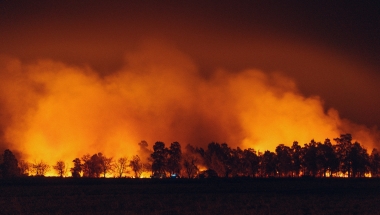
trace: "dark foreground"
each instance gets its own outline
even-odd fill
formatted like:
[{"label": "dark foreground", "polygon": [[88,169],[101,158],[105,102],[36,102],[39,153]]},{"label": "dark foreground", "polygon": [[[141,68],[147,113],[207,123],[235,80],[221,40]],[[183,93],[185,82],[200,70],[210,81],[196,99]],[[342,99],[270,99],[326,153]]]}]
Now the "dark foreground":
[{"label": "dark foreground", "polygon": [[250,179],[212,179],[196,180],[174,179],[160,180],[144,179],[97,179],[91,180],[85,179],[81,180],[53,178],[31,178],[6,181],[0,181],[0,208],[1,214],[269,214],[273,215],[278,214],[380,214],[380,179]]}]

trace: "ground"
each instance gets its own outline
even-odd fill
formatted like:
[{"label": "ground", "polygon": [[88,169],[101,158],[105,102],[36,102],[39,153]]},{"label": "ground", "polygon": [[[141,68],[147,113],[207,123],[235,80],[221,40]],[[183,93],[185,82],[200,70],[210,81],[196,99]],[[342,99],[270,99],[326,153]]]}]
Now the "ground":
[{"label": "ground", "polygon": [[0,209],[2,214],[272,214],[380,214],[380,179],[317,179],[313,178],[307,179],[284,178],[256,179],[243,178],[233,179],[207,179],[197,180],[175,179],[93,179],[27,178],[29,179],[5,180],[0,180]]}]

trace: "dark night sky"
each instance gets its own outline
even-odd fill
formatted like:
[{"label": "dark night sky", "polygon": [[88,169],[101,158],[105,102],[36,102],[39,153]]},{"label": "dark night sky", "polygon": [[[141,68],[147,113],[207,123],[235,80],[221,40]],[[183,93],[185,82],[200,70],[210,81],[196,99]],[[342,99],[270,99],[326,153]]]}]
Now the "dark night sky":
[{"label": "dark night sky", "polygon": [[136,48],[141,40],[152,38],[172,44],[191,57],[206,77],[216,69],[223,68],[233,72],[248,68],[256,68],[266,72],[280,71],[295,80],[301,92],[306,96],[319,95],[325,102],[325,106],[336,108],[342,117],[371,127],[380,125],[380,99],[378,95],[380,91],[380,7],[375,1],[359,1],[355,2],[339,1],[324,1],[317,3],[288,1],[280,3],[273,1],[264,1],[256,3],[249,1],[191,1],[180,3],[173,1],[124,1],[63,1],[57,4],[50,1],[9,1],[1,0],[0,5],[0,53],[17,58],[27,62],[42,58],[48,58],[70,64],[89,65],[103,75],[114,72],[122,66],[125,53]]}]

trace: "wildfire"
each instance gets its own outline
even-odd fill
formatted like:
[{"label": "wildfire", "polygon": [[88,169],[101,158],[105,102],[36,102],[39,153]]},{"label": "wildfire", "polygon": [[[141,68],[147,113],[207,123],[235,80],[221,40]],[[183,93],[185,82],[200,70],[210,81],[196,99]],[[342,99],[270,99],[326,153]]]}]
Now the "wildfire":
[{"label": "wildfire", "polygon": [[[294,140],[305,143],[313,139],[322,140],[328,137],[336,137],[348,131],[369,149],[374,145],[375,138],[369,129],[341,119],[337,110],[331,109],[326,110],[320,97],[305,97],[299,92],[293,80],[278,73],[267,74],[254,69],[233,73],[228,71],[218,70],[206,78],[201,75],[190,58],[174,48],[155,46],[148,46],[127,55],[124,68],[117,72],[101,77],[89,67],[75,67],[46,59],[33,63],[25,63],[16,59],[2,58],[0,68],[3,72],[0,81],[1,99],[4,115],[9,116],[3,124],[6,146],[21,153],[25,160],[41,159],[52,166],[60,159],[70,166],[73,160],[87,154],[102,153],[116,159],[123,156],[131,157],[139,152],[138,142],[144,139],[151,145],[156,141],[188,143],[197,146],[204,146],[212,141],[227,142],[231,147],[254,148],[261,151],[272,150],[280,143],[291,144]],[[47,175],[53,175],[53,169]]]}]

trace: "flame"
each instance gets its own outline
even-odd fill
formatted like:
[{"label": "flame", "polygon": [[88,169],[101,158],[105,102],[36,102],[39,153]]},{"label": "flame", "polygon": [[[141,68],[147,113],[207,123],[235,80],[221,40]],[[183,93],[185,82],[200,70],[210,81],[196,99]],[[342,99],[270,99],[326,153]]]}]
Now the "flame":
[{"label": "flame", "polygon": [[151,176],[151,172],[142,172],[142,175],[141,173],[140,178],[150,178]]},{"label": "flame", "polygon": [[[252,148],[262,151],[273,150],[280,143],[290,144],[296,140],[302,144],[311,140],[322,141],[326,138],[334,138],[348,131],[360,142],[368,148],[373,147],[378,134],[365,127],[340,118],[337,110],[331,108],[326,110],[322,100],[319,96],[305,97],[299,92],[294,81],[278,72],[266,73],[256,69],[249,69],[238,72],[218,70],[207,77],[202,76],[196,66],[190,58],[175,48],[154,44],[147,44],[137,51],[127,54],[124,67],[115,73],[102,76],[87,66],[74,66],[55,61],[46,60],[30,63],[2,56],[0,63],[1,74],[0,87],[1,109],[8,118],[1,122],[5,141],[10,149],[19,151],[26,160],[40,159],[51,165],[61,159],[70,167],[74,159],[88,153],[93,154],[99,152],[116,159],[125,156],[131,157],[139,152],[138,142],[145,139],[151,146],[156,141],[163,141],[168,144],[178,140],[183,146],[189,143],[193,145],[205,147],[210,141],[227,142],[231,147]],[[52,169],[47,175],[55,175]]]}]

